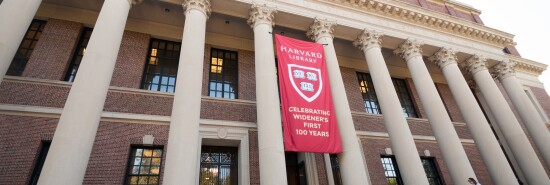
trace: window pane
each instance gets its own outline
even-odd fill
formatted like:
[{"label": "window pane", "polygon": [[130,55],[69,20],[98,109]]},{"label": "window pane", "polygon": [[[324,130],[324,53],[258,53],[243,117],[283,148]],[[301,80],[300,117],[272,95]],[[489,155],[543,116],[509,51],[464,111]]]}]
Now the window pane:
[{"label": "window pane", "polygon": [[17,50],[16,54],[12,60],[7,72],[6,75],[17,76],[21,76],[22,73],[35,47],[37,42],[40,38],[45,25],[46,21],[37,20],[33,20],[26,33],[18,49]]},{"label": "window pane", "polygon": [[86,52],[86,48],[92,32],[94,30],[91,28],[84,28],[80,36],[80,38],[76,49],[75,50],[73,57],[70,64],[69,65],[68,71],[65,77],[65,81],[73,82],[74,81],[80,64],[82,59]]},{"label": "window pane", "polygon": [[381,110],[379,109],[378,102],[375,90],[373,85],[372,80],[369,74],[357,72],[357,76],[359,81],[360,88],[361,94],[362,92],[363,101],[366,112],[370,113],[371,114],[381,114]]},{"label": "window pane", "polygon": [[388,184],[397,185],[401,185],[403,184],[399,172],[395,158],[392,156],[382,156],[381,158],[382,166],[383,164],[385,174]]},{"label": "window pane", "polygon": [[402,106],[404,116],[407,117],[418,117],[411,98],[406,81],[404,79],[400,79],[392,78],[392,81],[396,90],[397,94]]},{"label": "window pane", "polygon": [[237,92],[238,70],[237,71],[238,63],[238,53],[233,51],[224,50],[212,48],[211,53],[211,58],[209,74],[209,79],[210,83],[209,88],[209,96],[214,97],[233,99],[237,98],[236,96]]},{"label": "window pane", "polygon": [[[158,184],[158,180],[160,177],[160,172],[162,160],[162,148],[140,147],[132,147],[130,155],[131,159],[128,165],[128,172],[126,175],[126,184]],[[159,157],[152,157],[157,156]]]},{"label": "window pane", "polygon": [[[147,60],[145,64],[145,72],[143,76],[142,85],[142,89],[164,92],[175,92],[175,82],[177,77],[177,73],[181,43],[157,39],[151,39]],[[155,83],[155,85],[149,85],[146,83]],[[147,77],[152,76],[154,77]]]}]

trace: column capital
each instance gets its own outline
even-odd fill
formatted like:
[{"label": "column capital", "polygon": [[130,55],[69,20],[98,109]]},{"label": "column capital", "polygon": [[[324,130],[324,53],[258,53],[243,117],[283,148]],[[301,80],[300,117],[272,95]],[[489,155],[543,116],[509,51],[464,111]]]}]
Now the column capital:
[{"label": "column capital", "polygon": [[433,62],[442,69],[450,64],[457,64],[457,58],[453,49],[445,47],[443,47],[433,55],[432,56],[428,58],[431,62]]},{"label": "column capital", "polygon": [[478,55],[474,55],[468,59],[465,64],[465,67],[468,72],[472,75],[473,75],[478,72],[483,70],[487,70],[486,63],[486,58],[482,56]]},{"label": "column capital", "polygon": [[353,45],[357,47],[363,51],[367,51],[368,49],[376,47],[381,48],[381,44],[383,35],[383,33],[372,30],[369,30],[365,29],[357,38],[353,43]]},{"label": "column capital", "polygon": [[314,22],[310,27],[310,29],[306,32],[306,36],[315,41],[325,37],[334,38],[334,33],[333,35],[334,27],[338,24],[334,21],[331,21],[319,19],[320,18],[315,18]]},{"label": "column capital", "polygon": [[501,80],[506,78],[508,77],[515,76],[515,67],[517,63],[516,61],[510,60],[507,59],[502,61],[498,64],[493,67],[493,75]]},{"label": "column capital", "polygon": [[410,58],[418,56],[422,56],[422,48],[421,48],[423,44],[416,40],[408,39],[403,43],[395,50],[394,51],[395,54],[399,55],[407,62]]},{"label": "column capital", "polygon": [[135,5],[140,3],[144,1],[142,0],[128,0],[128,1],[131,5]]},{"label": "column capital", "polygon": [[274,21],[273,23],[274,16],[277,11],[275,7],[271,7],[266,5],[267,4],[260,5],[256,4],[252,4],[251,9],[249,14],[250,16],[247,22],[253,29],[256,25],[265,24],[266,24],[270,26],[274,26]]},{"label": "column capital", "polygon": [[207,18],[210,16],[211,12],[211,5],[210,0],[183,0],[182,6],[183,6],[185,16],[190,10],[194,9],[202,12]]}]

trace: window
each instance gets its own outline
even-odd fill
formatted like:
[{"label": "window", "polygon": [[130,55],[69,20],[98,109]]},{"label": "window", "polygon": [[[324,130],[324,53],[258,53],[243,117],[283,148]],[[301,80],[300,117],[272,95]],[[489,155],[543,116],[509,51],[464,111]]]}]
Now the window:
[{"label": "window", "polygon": [[403,184],[399,171],[396,160],[394,156],[382,156],[381,159],[388,185],[403,185]]},{"label": "window", "polygon": [[363,99],[364,105],[367,112],[371,114],[382,114],[381,111],[375,91],[372,80],[369,74],[363,73],[357,73],[357,74],[359,81],[360,88]]},{"label": "window", "polygon": [[435,161],[433,157],[422,157],[421,160],[422,163],[429,182],[429,185],[441,185],[443,184],[440,178],[439,173],[436,167]]},{"label": "window", "polygon": [[147,59],[142,82],[142,89],[164,92],[174,92],[176,83],[178,67],[181,45],[181,43],[157,39],[151,39],[150,46]]},{"label": "window", "polygon": [[335,154],[330,154],[330,160],[332,169],[333,177],[335,185],[340,185],[344,184],[342,182],[341,175],[339,167],[338,156]]},{"label": "window", "polygon": [[128,164],[128,168],[126,174],[126,180],[125,184],[131,185],[136,184],[159,184],[161,164],[162,162],[163,149],[158,147],[148,147],[136,146],[131,148],[131,151]]},{"label": "window", "polygon": [[225,50],[217,49],[212,48],[211,53],[211,59],[209,81],[209,97],[215,97],[233,99],[237,99],[237,87],[238,73],[237,69],[238,63],[237,52]]},{"label": "window", "polygon": [[238,185],[238,157],[237,153],[238,149],[234,147],[225,147],[203,146],[201,150],[200,167],[200,174],[199,185]]},{"label": "window", "polygon": [[84,28],[80,36],[77,47],[76,48],[72,59],[66,74],[65,77],[65,81],[74,82],[77,72],[81,63],[83,57],[86,51],[86,48],[91,36],[93,29],[91,28]]},{"label": "window", "polygon": [[33,20],[26,33],[16,53],[14,58],[7,71],[6,75],[17,76],[21,76],[22,73],[35,47],[43,31],[47,21],[37,20]]},{"label": "window", "polygon": [[[365,109],[367,113],[374,114],[382,114],[382,112],[377,98],[375,89],[370,74],[365,73],[357,72],[358,81],[359,81],[360,90],[362,94]],[[413,104],[412,99],[409,93],[407,85],[405,80],[401,79],[392,78],[392,81],[402,107],[404,116],[407,117],[418,117]]]},{"label": "window", "polygon": [[40,176],[41,172],[42,169],[49,150],[51,143],[51,141],[45,141],[40,145],[42,145],[41,148],[38,158],[36,161],[32,174],[29,181],[29,185],[36,185]]}]

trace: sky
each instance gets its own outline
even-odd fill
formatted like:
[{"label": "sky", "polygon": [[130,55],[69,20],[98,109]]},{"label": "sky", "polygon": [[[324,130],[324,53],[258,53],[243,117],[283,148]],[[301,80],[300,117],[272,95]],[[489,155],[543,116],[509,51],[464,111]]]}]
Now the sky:
[{"label": "sky", "polygon": [[[524,0],[520,1],[510,0],[454,0],[471,6],[481,11],[480,17],[486,26],[516,35],[513,40],[517,43],[516,47],[523,58],[550,65],[550,37],[547,35],[550,34],[550,16],[545,11],[550,5],[550,1],[546,0]],[[545,85],[546,92],[550,95],[550,66],[539,78]]]}]

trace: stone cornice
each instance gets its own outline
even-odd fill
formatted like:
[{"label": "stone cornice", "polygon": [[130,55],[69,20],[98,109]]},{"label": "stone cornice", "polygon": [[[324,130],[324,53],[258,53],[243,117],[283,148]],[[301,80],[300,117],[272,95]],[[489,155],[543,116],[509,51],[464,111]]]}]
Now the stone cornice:
[{"label": "stone cornice", "polygon": [[506,78],[508,77],[515,76],[515,67],[517,63],[511,60],[504,60],[506,61],[502,61],[498,64],[493,67],[493,76],[501,80]]},{"label": "stone cornice", "polygon": [[263,24],[267,24],[271,26],[275,25],[273,21],[274,17],[274,16],[277,11],[275,7],[270,7],[266,5],[261,5],[253,4],[250,11],[250,16],[247,22],[253,29],[256,25]]},{"label": "stone cornice", "polygon": [[545,71],[547,69],[548,65],[537,62],[523,58],[511,55],[507,55],[508,59],[512,60],[516,62],[515,70],[518,72],[524,73],[536,76],[540,76],[544,70]]},{"label": "stone cornice", "polygon": [[380,48],[381,46],[382,39],[383,35],[381,32],[374,31],[370,31],[365,29],[357,38],[353,43],[353,45],[357,47],[363,51],[367,51],[368,49],[376,47]]},{"label": "stone cornice", "polygon": [[317,40],[325,37],[334,38],[334,28],[337,24],[333,21],[324,20],[317,18],[316,18],[308,31],[307,30],[306,36],[311,39],[315,41],[317,41]]},{"label": "stone cornice", "polygon": [[188,12],[193,9],[200,11],[205,14],[205,16],[208,18],[210,16],[211,12],[211,5],[210,0],[183,0],[183,1],[182,5],[185,12],[185,14],[186,16]]},{"label": "stone cornice", "polygon": [[380,0],[319,0],[327,3],[345,6],[358,9],[365,13],[370,13],[380,16],[389,17],[404,22],[455,35],[486,43],[504,48],[506,46],[515,44],[513,40],[514,35],[491,28],[487,27],[483,25],[464,20],[437,12],[436,11],[423,8],[408,4],[400,1]]},{"label": "stone cornice", "polygon": [[451,64],[457,64],[457,60],[458,60],[453,49],[443,47],[445,48],[442,48],[432,56],[428,58],[431,62],[433,62],[442,69],[448,65]]},{"label": "stone cornice", "polygon": [[406,63],[408,62],[410,58],[420,56],[421,58],[422,54],[422,46],[423,44],[418,41],[408,39],[403,43],[395,50],[394,51],[395,54],[399,55],[404,59]]}]

